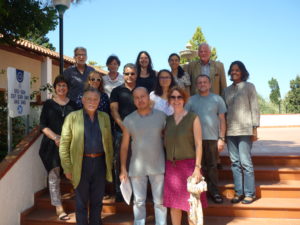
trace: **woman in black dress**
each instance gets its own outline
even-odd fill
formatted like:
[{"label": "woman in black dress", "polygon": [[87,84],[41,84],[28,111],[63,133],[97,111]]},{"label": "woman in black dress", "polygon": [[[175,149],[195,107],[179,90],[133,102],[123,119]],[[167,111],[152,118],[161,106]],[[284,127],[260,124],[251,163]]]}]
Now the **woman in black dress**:
[{"label": "woman in black dress", "polygon": [[137,77],[136,86],[139,87],[145,87],[148,91],[149,93],[154,90],[154,85],[156,77],[156,71],[154,70],[153,69],[152,61],[150,56],[148,52],[144,51],[141,51],[138,55],[136,61]]},{"label": "woman in black dress", "polygon": [[40,119],[40,126],[41,130],[44,134],[41,144],[39,152],[40,156],[45,167],[48,173],[49,183],[49,189],[51,200],[51,204],[56,207],[56,212],[60,220],[68,220],[69,218],[65,212],[62,205],[60,191],[60,167],[61,167],[59,155],[59,150],[60,136],[63,123],[65,118],[68,114],[76,109],[76,103],[72,102],[67,96],[68,90],[69,88],[67,80],[61,75],[56,77],[53,86],[55,93],[54,97],[52,99],[48,99],[44,104],[41,114]]}]

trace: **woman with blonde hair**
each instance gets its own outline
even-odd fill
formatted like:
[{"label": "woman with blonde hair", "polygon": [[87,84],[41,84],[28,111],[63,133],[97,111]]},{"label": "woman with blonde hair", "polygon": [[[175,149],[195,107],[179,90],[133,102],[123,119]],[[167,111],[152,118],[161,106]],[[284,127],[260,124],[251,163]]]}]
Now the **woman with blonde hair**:
[{"label": "woman with blonde hair", "polygon": [[[84,88],[86,88],[89,86],[90,86],[97,89],[100,93],[100,104],[99,102],[98,110],[110,114],[110,103],[108,95],[104,92],[104,86],[103,77],[101,73],[97,71],[94,71],[90,72],[84,85]],[[76,102],[79,108],[82,108],[82,101],[81,103],[82,96],[79,96]]]}]

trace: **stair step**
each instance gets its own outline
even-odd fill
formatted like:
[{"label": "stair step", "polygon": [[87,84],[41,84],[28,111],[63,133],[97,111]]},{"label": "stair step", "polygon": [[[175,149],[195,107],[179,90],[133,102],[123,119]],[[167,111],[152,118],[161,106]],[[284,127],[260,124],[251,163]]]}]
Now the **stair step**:
[{"label": "stair step", "polygon": [[[126,203],[122,202],[115,202],[115,200],[114,196],[113,196],[108,199],[104,199],[103,202],[103,208],[102,212],[105,213],[133,213],[132,204],[131,202],[131,205],[127,205]],[[46,189],[45,192],[39,196],[36,200],[36,206],[37,208],[50,209],[56,209],[51,204],[49,192]],[[75,211],[75,197],[74,193],[64,193],[66,194],[62,194],[62,198],[64,207],[67,212],[70,212]],[[153,204],[151,199],[146,200],[146,207],[147,213],[152,214],[153,214]]]},{"label": "stair step", "polygon": [[[265,181],[259,180],[257,181],[256,182],[256,196],[259,198],[300,198],[300,181],[294,180],[271,181]],[[231,180],[225,181],[227,180],[221,180],[219,183],[219,189],[223,196],[225,196],[228,198],[233,198],[234,194],[234,185]]]},{"label": "stair step", "polygon": [[[274,181],[285,180],[300,180],[300,167],[292,167],[272,166],[254,166],[255,178],[255,180],[265,180],[270,181],[270,180]],[[232,173],[230,166],[223,166],[223,170],[219,170],[219,178],[222,179],[229,180],[233,180]]]},{"label": "stair step", "polygon": [[257,200],[251,204],[244,204],[240,203],[236,204],[232,204],[229,199],[225,199],[224,204],[216,204],[209,201],[209,207],[204,209],[204,214],[207,216],[226,216],[230,217],[234,216],[243,217],[268,218],[287,218],[300,219],[300,198],[262,198]]},{"label": "stair step", "polygon": [[[247,217],[225,216],[218,216],[220,217],[212,216],[204,216],[204,224],[207,225],[270,225],[268,224],[277,225],[300,225],[300,219],[280,218],[259,218]],[[73,212],[69,214],[71,219],[67,221],[62,221],[58,220],[54,210],[38,209],[32,212],[25,218],[21,219],[21,225],[41,225],[39,224],[48,225],[76,225],[75,213]],[[121,213],[119,214],[102,214],[103,224],[106,225],[133,225],[133,215],[128,213]],[[154,225],[154,215],[149,215],[151,216],[147,216],[147,225]],[[182,222],[183,225],[187,225],[185,217]],[[168,224],[170,224],[170,218],[168,218]]]},{"label": "stair step", "polygon": [[[300,155],[294,155],[276,156],[264,155],[260,156],[256,155],[251,157],[254,165],[257,166],[261,165],[266,166],[278,166],[295,167],[299,166],[300,159]],[[231,163],[230,159],[228,155],[222,155],[220,157],[222,165],[231,165]]]},{"label": "stair step", "polygon": [[[21,225],[41,225],[39,224],[48,225],[74,225],[76,224],[75,213],[74,211],[70,213],[69,212],[70,220],[66,221],[63,221],[59,220],[55,213],[55,209],[52,210],[37,208],[26,216],[26,218],[22,218],[21,223]],[[103,213],[102,216],[103,225],[133,225],[133,214],[131,213],[121,213],[115,214]],[[152,215],[148,215],[146,221],[147,221],[146,225],[154,225],[154,216]]]}]

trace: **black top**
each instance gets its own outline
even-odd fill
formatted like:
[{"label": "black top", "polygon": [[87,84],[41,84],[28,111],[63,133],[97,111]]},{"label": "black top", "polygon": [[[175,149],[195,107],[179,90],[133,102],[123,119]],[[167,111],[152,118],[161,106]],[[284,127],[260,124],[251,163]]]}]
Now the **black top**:
[{"label": "black top", "polygon": [[[110,101],[111,103],[116,102],[118,103],[118,111],[122,120],[124,120],[124,118],[132,112],[136,110],[136,108],[133,101],[133,95],[131,90],[127,88],[126,88],[124,84],[121,85],[113,89],[110,96]],[[122,131],[121,130],[117,125],[116,128],[118,131]]]},{"label": "black top", "polygon": [[87,154],[91,154],[100,153],[104,152],[102,140],[102,135],[101,130],[99,125],[97,112],[95,112],[94,120],[92,121],[87,113],[83,110],[84,120],[84,153]]},{"label": "black top", "polygon": [[83,90],[84,84],[85,83],[90,72],[95,70],[94,68],[86,65],[85,68],[84,72],[82,75],[79,71],[76,66],[77,65],[73,65],[65,70],[63,74],[63,75],[67,80],[69,84],[69,87],[68,96],[72,101],[76,102],[78,96],[83,94]]},{"label": "black top", "polygon": [[[62,126],[65,118],[68,114],[76,109],[76,103],[70,100],[66,105],[60,105],[53,100],[49,99],[44,103],[41,114],[40,119],[40,129],[49,128],[55,133],[59,135],[61,134]],[[45,167],[48,172],[52,169],[60,166],[60,161],[59,157],[58,148],[53,140],[44,135],[41,144],[39,152],[41,158]]]},{"label": "black top", "polygon": [[149,93],[154,90],[154,86],[156,77],[155,74],[151,74],[146,78],[138,77],[137,80],[137,85],[135,86],[140,87],[145,87],[148,91]]}]

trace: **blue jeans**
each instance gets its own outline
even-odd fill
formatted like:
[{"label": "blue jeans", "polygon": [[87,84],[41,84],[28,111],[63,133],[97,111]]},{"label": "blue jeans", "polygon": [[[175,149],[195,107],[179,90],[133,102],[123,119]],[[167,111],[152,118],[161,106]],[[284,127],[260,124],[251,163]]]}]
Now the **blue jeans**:
[{"label": "blue jeans", "polygon": [[247,197],[255,197],[255,181],[254,170],[252,161],[251,156],[251,151],[252,145],[251,136],[227,136],[227,143],[229,154],[231,161],[231,168],[233,175],[234,182],[235,188],[235,193],[239,196],[243,195]]},{"label": "blue jeans", "polygon": [[134,204],[133,208],[134,214],[134,225],[145,225],[146,219],[146,210],[145,203],[147,195],[147,191],[148,177],[150,182],[152,193],[154,203],[155,221],[155,225],[166,225],[167,209],[163,205],[163,194],[164,178],[164,174],[158,174],[156,175],[142,176],[134,177],[130,177],[131,182],[133,191],[134,199]]}]

